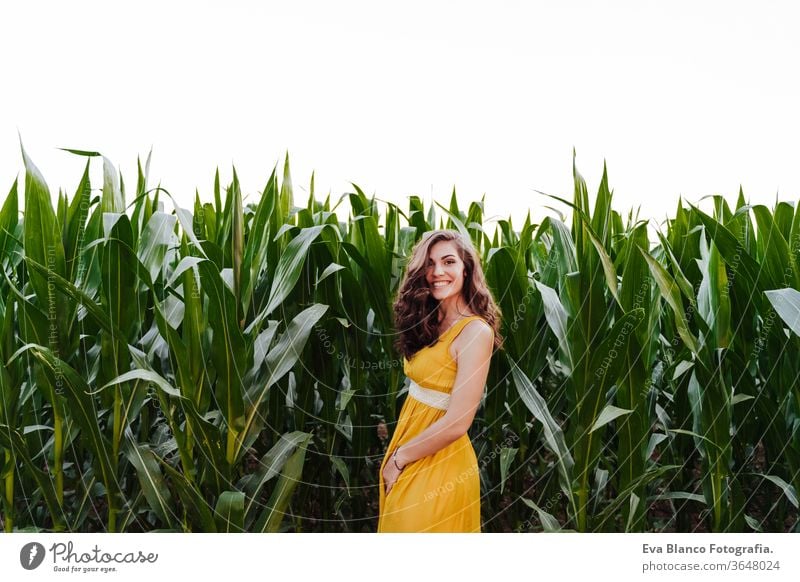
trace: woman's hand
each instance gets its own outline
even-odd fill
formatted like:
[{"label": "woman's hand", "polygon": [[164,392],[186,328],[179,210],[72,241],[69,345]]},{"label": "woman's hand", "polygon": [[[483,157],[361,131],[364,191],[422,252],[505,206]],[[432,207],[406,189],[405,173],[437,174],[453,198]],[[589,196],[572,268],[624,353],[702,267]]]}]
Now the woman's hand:
[{"label": "woman's hand", "polygon": [[382,474],[386,488],[385,494],[388,495],[403,471],[397,467],[395,462],[397,458],[393,455],[385,465]]}]

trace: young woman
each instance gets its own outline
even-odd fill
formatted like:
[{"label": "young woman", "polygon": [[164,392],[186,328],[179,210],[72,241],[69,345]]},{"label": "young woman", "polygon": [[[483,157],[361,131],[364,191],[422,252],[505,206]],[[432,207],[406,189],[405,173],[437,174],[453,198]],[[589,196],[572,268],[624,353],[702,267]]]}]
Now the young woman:
[{"label": "young woman", "polygon": [[378,532],[480,532],[480,477],[475,453],[467,433],[483,395],[493,350],[503,342],[499,334],[499,311],[486,284],[478,256],[469,239],[450,229],[427,232],[414,248],[394,306],[396,327],[400,334],[394,345],[404,357],[404,371],[410,382],[409,391],[380,470],[380,498]]}]

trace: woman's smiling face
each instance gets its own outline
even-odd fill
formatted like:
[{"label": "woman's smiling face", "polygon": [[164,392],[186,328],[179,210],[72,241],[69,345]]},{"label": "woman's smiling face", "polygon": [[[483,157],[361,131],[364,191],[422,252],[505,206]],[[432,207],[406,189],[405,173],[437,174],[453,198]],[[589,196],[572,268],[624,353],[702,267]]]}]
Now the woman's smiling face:
[{"label": "woman's smiling face", "polygon": [[463,287],[465,267],[464,263],[459,256],[456,246],[452,241],[439,241],[431,247],[426,271],[426,279],[434,298],[441,301],[450,297],[456,297],[460,294]]}]

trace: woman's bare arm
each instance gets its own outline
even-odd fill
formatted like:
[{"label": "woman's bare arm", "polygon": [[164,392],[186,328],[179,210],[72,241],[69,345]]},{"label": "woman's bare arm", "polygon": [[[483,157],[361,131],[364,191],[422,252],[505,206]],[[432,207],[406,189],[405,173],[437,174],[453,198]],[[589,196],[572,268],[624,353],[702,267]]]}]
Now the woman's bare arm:
[{"label": "woman's bare arm", "polygon": [[466,433],[471,425],[481,400],[488,375],[494,340],[493,330],[485,323],[480,321],[473,321],[464,326],[457,339],[456,349],[457,355],[457,372],[448,410],[445,415],[408,442],[401,446],[396,458],[398,465],[402,467],[421,458],[433,454],[452,443]]}]

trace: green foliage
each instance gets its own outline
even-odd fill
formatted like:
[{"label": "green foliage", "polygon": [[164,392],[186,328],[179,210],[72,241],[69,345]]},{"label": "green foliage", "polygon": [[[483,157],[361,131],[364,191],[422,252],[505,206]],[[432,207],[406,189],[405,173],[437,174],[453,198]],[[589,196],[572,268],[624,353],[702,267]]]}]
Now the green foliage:
[{"label": "green foliage", "polygon": [[[387,202],[384,211],[356,185],[335,204],[315,200],[313,175],[306,206],[297,207],[288,162],[272,172],[263,191],[248,205],[235,171],[227,188],[215,174],[212,201],[181,209],[165,189],[149,187],[149,155],[130,202],[114,165],[96,152],[67,150],[88,160],[73,198],[59,192],[55,207],[44,179],[23,149],[24,192],[15,180],[0,208],[0,512],[5,530],[138,531],[375,531],[379,464],[387,446],[377,425],[394,426],[403,396],[402,360],[394,350],[392,307],[410,250],[425,231],[441,225],[469,236],[482,259],[488,282],[501,309],[504,347],[493,356],[485,399],[470,434],[481,470],[483,531],[781,531],[797,529],[797,491],[800,486],[800,269],[800,208],[781,202],[773,209],[747,205],[741,192],[734,212],[717,196],[712,214],[681,204],[661,232],[614,211],[606,168],[594,200],[573,162],[574,196],[561,201],[571,212],[570,222],[551,217],[515,230],[510,217],[490,233],[481,200],[462,210],[454,190],[448,206],[425,208],[418,196],[410,196],[407,210]],[[102,195],[92,198],[90,163],[103,164]],[[335,209],[347,201],[351,215],[341,223]]]}]

